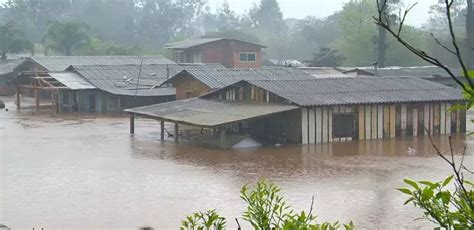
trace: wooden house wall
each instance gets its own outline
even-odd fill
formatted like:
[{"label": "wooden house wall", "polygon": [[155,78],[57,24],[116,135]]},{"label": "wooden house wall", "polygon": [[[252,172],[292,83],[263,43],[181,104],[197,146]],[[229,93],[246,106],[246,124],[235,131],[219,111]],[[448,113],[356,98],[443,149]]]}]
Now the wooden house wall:
[{"label": "wooden house wall", "polygon": [[183,74],[179,77],[175,78],[171,83],[174,88],[176,88],[176,100],[186,99],[186,98],[199,96],[209,92],[211,91],[211,88],[203,83],[186,74]]},{"label": "wooden house wall", "polygon": [[[359,140],[365,140],[426,135],[426,131],[434,135],[456,133],[464,133],[466,130],[466,111],[449,111],[453,103],[443,102],[441,103],[395,104],[361,105],[349,106],[332,106],[305,108],[301,108],[301,143],[305,144],[312,143],[320,143]],[[290,103],[289,101],[263,89],[249,84],[237,85],[228,88],[213,96],[223,99],[232,100],[261,102],[282,103]],[[352,137],[336,138],[333,134],[333,114],[354,114],[354,132]]]},{"label": "wooden house wall", "polygon": [[[428,132],[433,135],[456,133],[464,133],[466,130],[466,115],[465,111],[450,111],[451,103],[441,103],[419,104],[366,105],[350,106],[335,106],[308,108],[302,108],[302,144],[317,143],[334,142],[356,140],[365,140],[426,135]],[[354,115],[354,133],[352,137],[337,138],[333,134],[333,115],[346,113]]]}]

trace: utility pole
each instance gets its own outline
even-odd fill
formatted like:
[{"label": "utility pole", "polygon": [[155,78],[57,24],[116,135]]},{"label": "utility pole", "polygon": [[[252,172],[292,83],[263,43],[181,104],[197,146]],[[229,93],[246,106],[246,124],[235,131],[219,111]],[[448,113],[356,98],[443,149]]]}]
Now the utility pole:
[{"label": "utility pole", "polygon": [[[378,26],[378,30],[377,47],[377,60],[376,60],[378,67],[382,68],[385,67],[386,46],[386,31],[380,26]],[[387,4],[387,0],[377,0],[380,6],[385,6],[383,14],[387,14],[387,8],[388,8]],[[387,18],[389,18],[388,15]]]}]

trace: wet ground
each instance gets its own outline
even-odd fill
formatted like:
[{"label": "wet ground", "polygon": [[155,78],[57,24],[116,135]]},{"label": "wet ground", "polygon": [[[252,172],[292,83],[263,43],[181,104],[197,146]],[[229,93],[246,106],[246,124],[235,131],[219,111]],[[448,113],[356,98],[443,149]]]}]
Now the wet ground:
[{"label": "wet ground", "polygon": [[[262,177],[280,184],[289,203],[297,210],[309,209],[311,197],[315,195],[315,210],[320,220],[353,220],[358,227],[386,229],[429,227],[426,221],[413,221],[423,213],[411,206],[403,206],[404,196],[394,189],[403,185],[402,178],[441,180],[450,173],[449,168],[438,157],[434,156],[429,141],[425,138],[413,138],[303,146],[293,146],[240,150],[227,150],[211,149],[185,144],[176,145],[170,140],[162,144],[159,140],[159,122],[141,119],[136,120],[136,134],[132,136],[128,133],[128,118],[123,116],[99,116],[83,115],[79,118],[67,115],[52,118],[49,113],[33,114],[31,110],[10,111],[0,110],[0,222],[14,228],[79,229],[105,228],[112,229],[135,229],[140,226],[151,226],[157,229],[176,229],[184,216],[196,210],[215,209],[228,218],[229,226],[235,226],[233,219],[240,216],[244,209],[244,204],[239,197],[239,190],[244,183],[252,183]],[[474,141],[458,135],[454,140],[458,151],[467,143],[470,156],[474,150]],[[434,139],[444,150],[448,149],[447,136]],[[465,161],[468,166],[474,166],[474,157],[468,156]]]}]

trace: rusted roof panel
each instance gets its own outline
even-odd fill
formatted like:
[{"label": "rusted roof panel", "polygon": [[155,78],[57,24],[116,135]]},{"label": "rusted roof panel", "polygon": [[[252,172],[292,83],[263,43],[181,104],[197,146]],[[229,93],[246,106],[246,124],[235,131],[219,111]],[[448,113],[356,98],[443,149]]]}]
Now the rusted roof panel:
[{"label": "rusted roof panel", "polygon": [[298,109],[298,106],[277,104],[259,103],[248,103],[231,101],[217,100],[212,100],[197,98],[176,101],[124,110],[127,112],[139,115],[176,122],[184,124],[205,127],[215,127],[221,125],[244,120],[265,116],[272,114]]}]

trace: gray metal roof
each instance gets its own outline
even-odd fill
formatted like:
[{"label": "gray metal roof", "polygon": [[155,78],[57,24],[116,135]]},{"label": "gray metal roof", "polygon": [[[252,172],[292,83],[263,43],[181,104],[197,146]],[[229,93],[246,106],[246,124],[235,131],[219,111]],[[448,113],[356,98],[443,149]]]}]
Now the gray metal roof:
[{"label": "gray metal roof", "polygon": [[341,77],[352,77],[349,75],[347,75],[343,73],[335,68],[331,67],[299,67],[296,69],[298,69],[316,78],[322,78]]},{"label": "gray metal roof", "polygon": [[314,79],[314,77],[298,69],[285,67],[266,67],[268,68],[254,69],[229,69],[223,68],[219,69],[215,68],[201,69],[186,69],[184,73],[180,73],[164,83],[171,82],[175,79],[180,77],[184,74],[189,74],[193,77],[207,85],[213,89],[219,89],[243,80],[303,80]]},{"label": "gray metal roof", "polygon": [[24,63],[32,62],[37,64],[43,67],[48,71],[63,71],[71,65],[135,65],[140,65],[142,57],[143,59],[143,64],[176,64],[176,63],[162,56],[156,55],[158,56],[34,56],[25,60]]},{"label": "gray metal roof", "polygon": [[252,42],[244,41],[235,39],[223,38],[199,38],[197,39],[192,39],[175,42],[169,43],[165,45],[166,48],[171,49],[185,49],[202,45],[213,42],[224,40],[233,40],[235,41],[247,43],[262,47],[266,47],[266,46]]},{"label": "gray metal roof", "polygon": [[70,72],[50,72],[49,75],[57,80],[67,87],[73,90],[88,89],[95,89],[97,88],[85,79],[76,73]]},{"label": "gray metal roof", "polygon": [[132,88],[121,89],[117,88],[113,88],[101,89],[103,90],[113,94],[119,95],[130,96],[145,96],[143,97],[150,96],[169,96],[177,94],[175,88],[162,88],[158,87],[156,88],[138,88],[140,89]]},{"label": "gray metal roof", "polygon": [[[442,69],[436,66],[422,66],[402,67],[398,67],[394,66],[396,67],[392,67],[378,68],[377,71],[379,76],[386,77],[399,77],[403,76],[408,77],[433,78],[449,78],[449,75]],[[358,69],[373,74],[375,73],[374,67],[370,66],[371,67],[341,67],[339,68],[348,71],[354,71]],[[453,73],[457,75],[461,75],[461,70],[458,68],[450,68]]]},{"label": "gray metal roof", "polygon": [[[72,66],[67,70],[76,72],[99,89],[107,91],[115,94],[126,95],[135,95],[135,90],[138,85],[141,90],[139,90],[139,94],[143,96],[149,96],[174,95],[176,90],[171,88],[161,89],[159,87],[164,81],[185,69],[191,70],[224,69],[225,67],[219,64],[172,64],[168,65],[162,64],[157,65],[143,65],[141,68],[140,78],[138,78],[140,67],[139,65],[96,65],[88,66],[86,65]],[[147,91],[143,88],[154,89]]]},{"label": "gray metal roof", "polygon": [[99,65],[87,66],[83,65],[75,66],[71,66],[68,70],[77,72],[78,73],[97,87],[102,89],[107,88],[127,88],[132,86],[136,87],[137,83],[141,86],[160,86],[166,80],[172,77],[183,70],[195,70],[206,71],[209,69],[221,69],[226,68],[219,64],[202,64],[198,65],[186,64],[181,65],[175,64],[169,65],[143,65],[141,68],[140,78],[138,79],[140,69],[140,65]]},{"label": "gray metal roof", "polygon": [[188,99],[164,103],[124,110],[127,112],[144,116],[176,122],[184,124],[205,127],[213,127],[221,125],[268,115],[291,110],[298,109],[299,107],[291,105],[272,104],[264,103],[252,103],[236,102],[220,100],[210,100],[198,98],[191,98],[193,99]]},{"label": "gray metal roof", "polygon": [[458,101],[463,100],[461,92],[457,89],[429,81],[418,78],[402,77],[354,77],[352,78],[326,78],[320,79],[292,81],[284,80],[275,81],[265,80],[257,80],[249,81],[250,83],[274,93],[301,106],[347,105],[352,104],[369,104],[392,103],[424,102],[445,101]]}]

